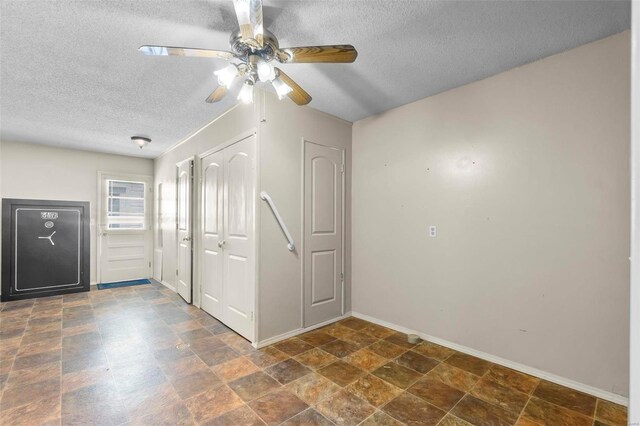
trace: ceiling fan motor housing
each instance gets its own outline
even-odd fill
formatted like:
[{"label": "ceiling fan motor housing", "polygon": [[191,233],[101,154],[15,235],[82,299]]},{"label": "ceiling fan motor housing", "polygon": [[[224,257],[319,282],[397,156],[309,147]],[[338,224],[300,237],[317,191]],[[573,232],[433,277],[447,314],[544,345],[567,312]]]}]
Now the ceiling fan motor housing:
[{"label": "ceiling fan motor housing", "polygon": [[232,33],[229,40],[231,48],[231,50],[237,58],[245,62],[248,62],[248,55],[257,55],[267,62],[273,60],[279,48],[278,39],[270,32],[265,29],[263,36],[263,45],[262,49],[255,47],[243,40],[240,30],[239,30]]}]

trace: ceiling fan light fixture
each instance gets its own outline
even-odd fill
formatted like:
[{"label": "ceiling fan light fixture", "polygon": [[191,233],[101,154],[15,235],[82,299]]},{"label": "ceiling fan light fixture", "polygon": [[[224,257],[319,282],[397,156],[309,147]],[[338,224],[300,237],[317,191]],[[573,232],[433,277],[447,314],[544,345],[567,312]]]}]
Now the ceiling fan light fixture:
[{"label": "ceiling fan light fixture", "polygon": [[214,72],[218,79],[218,84],[225,87],[229,88],[238,74],[238,69],[236,65],[232,63],[222,69],[218,70]]},{"label": "ceiling fan light fixture", "polygon": [[279,64],[312,63],[353,63],[359,54],[351,44],[286,47],[281,48],[276,36],[265,27],[263,12],[263,0],[233,0],[238,29],[231,33],[229,39],[229,50],[223,50],[170,46],[145,45],[138,47],[141,54],[153,56],[183,56],[220,59],[235,62],[222,69],[214,71],[219,86],[204,100],[208,103],[220,102],[230,92],[230,88],[238,81],[250,80],[244,83],[240,91],[239,99],[247,103],[253,102],[253,88],[255,84],[272,83],[279,98],[283,99],[286,95],[293,102],[300,106],[309,104],[312,98],[304,89],[275,65]]},{"label": "ceiling fan light fixture", "polygon": [[139,136],[132,136],[131,138],[132,142],[133,142],[141,149],[143,148],[151,142],[151,139],[145,137]]},{"label": "ceiling fan light fixture", "polygon": [[281,80],[279,76],[272,81],[273,85],[280,100],[281,99],[282,99],[286,96],[291,92],[292,92],[292,88]]},{"label": "ceiling fan light fixture", "polygon": [[254,84],[249,80],[246,80],[243,85],[243,86],[238,95],[237,99],[246,104],[249,104],[253,102],[253,88]]},{"label": "ceiling fan light fixture", "polygon": [[262,60],[258,62],[257,69],[257,74],[260,81],[265,82],[269,82],[274,80],[276,76],[274,67],[267,61]]}]

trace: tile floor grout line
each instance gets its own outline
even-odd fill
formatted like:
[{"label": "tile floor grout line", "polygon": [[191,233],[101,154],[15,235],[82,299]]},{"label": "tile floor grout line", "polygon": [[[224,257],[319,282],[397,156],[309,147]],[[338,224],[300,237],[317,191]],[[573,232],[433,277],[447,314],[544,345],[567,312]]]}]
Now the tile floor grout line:
[{"label": "tile floor grout line", "polygon": [[[105,360],[106,358],[109,373],[109,377],[115,382],[115,378],[113,375],[113,369],[110,358],[104,350],[104,341],[102,333],[100,329],[99,324],[96,324],[97,332],[100,337],[101,347],[102,351],[105,352]],[[118,390],[118,399],[122,405],[122,408],[125,412],[126,417],[128,421],[121,423],[122,424],[130,423],[129,422],[131,419],[125,405],[124,405],[120,399],[120,393]],[[92,314],[95,317],[94,307],[93,308],[93,303],[90,299],[90,303]],[[98,322],[98,318],[95,318],[97,322]],[[62,412],[61,414],[61,420],[62,418]],[[62,411],[62,405],[61,408]]]},{"label": "tile floor grout line", "polygon": [[[557,404],[539,396],[534,395],[535,390],[537,390],[538,386],[541,384],[543,379],[539,379],[541,380],[531,393],[531,398],[535,397],[536,398],[546,403],[550,404],[554,406],[573,413],[580,415],[580,416],[589,418],[595,421],[595,407],[593,416],[588,416],[584,414],[570,408]],[[570,391],[584,393],[573,389],[568,388]],[[596,398],[596,408],[597,406],[597,402],[598,398],[588,394],[584,394]],[[562,386],[561,384],[557,386]],[[618,405],[620,404],[615,404]]]},{"label": "tile floor grout line", "polygon": [[517,419],[516,420],[516,425],[518,422],[523,416],[527,406],[531,400],[533,394],[533,390],[532,393],[528,395],[528,397],[527,401],[524,405],[519,414]]},{"label": "tile floor grout line", "polygon": [[[214,366],[210,366],[203,361],[197,353],[191,351],[196,358],[205,364],[210,372],[221,382],[221,386],[217,386],[213,389],[216,389],[227,384],[217,375],[213,369]],[[164,372],[161,367],[161,370],[167,379],[167,380],[178,396],[183,404],[187,401],[179,395],[173,383]],[[163,321],[176,337],[182,341],[182,339],[179,335],[171,326],[172,325],[163,320]],[[212,389],[207,389],[190,396],[188,399],[195,398],[207,392]],[[185,405],[190,416],[194,421],[199,424],[201,422],[197,422],[188,406]],[[225,342],[225,346],[228,347],[226,344]],[[228,411],[233,411],[232,409]],[[190,348],[190,342],[189,345]],[[233,348],[230,349],[233,350]]]},{"label": "tile floor grout line", "polygon": [[[0,393],[0,398],[3,398],[8,385],[11,374],[14,371],[13,368],[15,364],[15,361],[18,357],[18,353],[22,345],[28,326],[29,321],[31,317],[35,305],[35,301],[30,307],[26,322],[25,327],[21,334],[20,338],[20,342],[17,349],[16,354],[13,358],[11,363],[11,367],[9,367],[9,373],[8,371],[7,376],[1,395]],[[1,411],[13,411],[21,407],[25,407],[34,402],[35,401],[30,401],[18,406],[7,409]],[[60,351],[62,350],[60,347]],[[61,388],[60,391],[61,394]]]}]

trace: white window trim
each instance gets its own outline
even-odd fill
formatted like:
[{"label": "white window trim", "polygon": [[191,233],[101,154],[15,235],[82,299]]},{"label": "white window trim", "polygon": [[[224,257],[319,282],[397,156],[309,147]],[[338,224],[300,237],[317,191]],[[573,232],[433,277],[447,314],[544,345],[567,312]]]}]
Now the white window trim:
[{"label": "white window trim", "polygon": [[[117,217],[109,217],[108,211],[102,212],[99,213],[104,214],[104,220],[105,230],[118,232],[123,231],[142,231],[150,227],[148,209],[151,208],[150,198],[147,193],[150,189],[148,182],[142,179],[138,179],[134,180],[130,179],[120,179],[105,177],[103,179],[107,184],[107,188],[104,188],[105,193],[103,194],[102,198],[108,205],[108,201],[112,199],[133,200],[143,200],[143,213]],[[108,188],[108,182],[114,182],[139,183],[143,184],[143,197],[110,196]],[[110,225],[114,223],[139,223],[139,218],[142,218],[142,227],[138,228],[111,228]]]}]

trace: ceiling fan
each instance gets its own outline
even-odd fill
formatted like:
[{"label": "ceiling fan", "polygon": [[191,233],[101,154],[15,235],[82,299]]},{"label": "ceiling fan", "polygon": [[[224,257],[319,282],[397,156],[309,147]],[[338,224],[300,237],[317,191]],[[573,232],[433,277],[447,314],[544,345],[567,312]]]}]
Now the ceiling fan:
[{"label": "ceiling fan", "polygon": [[351,45],[335,45],[280,48],[276,36],[263,28],[262,0],[232,0],[240,29],[232,33],[230,39],[230,51],[177,47],[146,45],[140,47],[139,51],[145,55],[160,56],[186,56],[216,58],[230,61],[237,60],[224,68],[214,72],[218,79],[218,86],[205,101],[211,103],[217,102],[224,98],[235,81],[240,78],[244,81],[237,100],[250,104],[253,100],[253,87],[260,82],[273,85],[278,97],[282,99],[287,96],[298,105],[306,105],[311,101],[312,97],[284,72],[270,63],[275,60],[283,64],[292,63],[353,63],[357,56],[357,50]]}]

